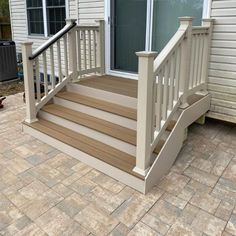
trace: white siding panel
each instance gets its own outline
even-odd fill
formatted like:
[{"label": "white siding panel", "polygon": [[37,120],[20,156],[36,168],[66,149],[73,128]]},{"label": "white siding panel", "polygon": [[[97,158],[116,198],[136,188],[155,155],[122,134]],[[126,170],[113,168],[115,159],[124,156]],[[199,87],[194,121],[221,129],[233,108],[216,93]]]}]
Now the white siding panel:
[{"label": "white siding panel", "polygon": [[[235,16],[235,10],[236,8],[223,8],[219,9],[212,9],[212,13],[211,16],[213,17],[215,17],[222,16],[220,17],[225,16]],[[222,2],[224,2],[223,0]]]},{"label": "white siding panel", "polygon": [[209,82],[212,84],[225,85],[223,86],[227,85],[236,87],[236,79],[227,79],[219,77],[209,77]]},{"label": "white siding panel", "polygon": [[79,0],[78,7],[80,8],[78,9],[79,15],[79,24],[94,24],[95,22],[95,20],[104,19],[104,0]]},{"label": "white siding panel", "polygon": [[236,8],[236,2],[231,0],[227,0],[225,1],[213,1],[212,4],[212,9],[221,9],[232,8]]},{"label": "white siding panel", "polygon": [[76,1],[79,1],[77,0],[68,0],[69,2],[69,18],[72,19],[76,19],[79,17],[77,15],[78,11],[76,9]]},{"label": "white siding panel", "polygon": [[210,114],[214,114],[214,118],[215,117],[226,120],[232,120],[231,118],[236,115],[236,0],[213,0],[212,4],[211,17],[215,19],[212,38],[213,36],[212,44],[210,61],[209,68],[209,81],[208,88],[212,95],[212,99],[211,108]]}]

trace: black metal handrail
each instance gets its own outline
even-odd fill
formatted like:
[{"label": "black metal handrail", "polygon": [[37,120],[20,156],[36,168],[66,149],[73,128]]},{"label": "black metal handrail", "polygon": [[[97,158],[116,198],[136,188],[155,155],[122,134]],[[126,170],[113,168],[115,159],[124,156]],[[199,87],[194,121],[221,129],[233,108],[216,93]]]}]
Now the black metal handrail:
[{"label": "black metal handrail", "polygon": [[63,28],[56,34],[52,37],[46,42],[32,53],[32,56],[29,57],[29,60],[32,60],[36,58],[37,57],[46,50],[59,39],[65,35],[67,33],[73,28],[76,26],[76,22],[72,22],[72,24],[68,25],[67,25]]}]

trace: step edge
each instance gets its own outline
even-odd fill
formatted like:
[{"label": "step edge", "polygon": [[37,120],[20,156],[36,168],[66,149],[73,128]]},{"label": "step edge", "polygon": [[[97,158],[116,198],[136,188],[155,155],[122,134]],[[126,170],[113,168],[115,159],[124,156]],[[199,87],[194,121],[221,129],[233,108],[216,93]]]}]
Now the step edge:
[{"label": "step edge", "polygon": [[[127,118],[132,120],[137,121],[137,117],[135,118],[131,116],[124,115],[124,114],[112,111],[111,111],[108,109],[104,109],[94,106],[86,104],[83,104],[85,103],[79,101],[79,99],[68,98],[67,96],[62,94],[63,93],[65,92],[60,92],[55,96],[58,97],[75,103],[82,104],[86,106],[87,106],[98,109],[99,110],[105,111],[119,116]],[[117,104],[105,101],[106,100],[97,99],[95,100],[99,100],[105,103],[108,103],[109,105],[122,107],[126,109],[130,109],[135,110],[135,109],[128,107],[127,107]],[[91,97],[80,94],[81,96],[88,97],[93,99],[95,98]],[[74,92],[69,92],[67,93],[72,93],[76,95],[78,94]]]},{"label": "step edge", "polygon": [[[45,138],[40,138],[42,135],[50,139],[49,145],[50,145],[56,148],[62,152],[67,154],[74,158],[91,167],[98,170],[107,175],[133,188],[142,193],[145,193],[145,180],[146,179],[137,177],[118,168],[109,164],[79,150],[52,137],[47,134],[45,134],[42,132],[37,130],[30,126],[26,122],[22,122],[23,131],[44,142],[45,142]],[[77,152],[77,155],[72,153]]]},{"label": "step edge", "polygon": [[[100,132],[112,137],[120,140],[124,142],[126,142],[132,145],[136,146],[136,138],[135,141],[131,142],[132,141],[122,139],[111,135],[111,134],[106,133],[100,129],[100,130],[92,128],[94,127],[84,125],[80,123],[70,119],[71,118],[59,115],[56,114],[51,111],[45,110],[44,108],[40,109],[45,112],[49,113],[55,116],[57,116],[74,123],[84,126],[88,128],[96,130],[98,132]],[[113,123],[109,122],[111,124],[115,126],[120,126]],[[129,128],[123,127],[121,128],[127,129]],[[76,112],[78,111],[74,111],[72,112]],[[87,115],[91,117],[93,116]],[[83,113],[86,115],[88,114]],[[61,105],[56,105],[59,106]],[[97,117],[92,117],[95,118]],[[134,132],[133,129],[132,131]],[[51,103],[50,105],[52,105]],[[71,110],[70,108],[69,110]],[[108,122],[107,120],[106,122]]]},{"label": "step edge", "polygon": [[[57,125],[78,133],[87,137],[103,143],[114,148],[130,155],[135,156],[136,154],[136,146],[111,136],[98,131],[93,129],[74,122],[55,115],[41,110],[38,115],[39,118],[56,124]],[[91,134],[94,133],[94,135]],[[107,139],[107,141],[104,140]]]}]

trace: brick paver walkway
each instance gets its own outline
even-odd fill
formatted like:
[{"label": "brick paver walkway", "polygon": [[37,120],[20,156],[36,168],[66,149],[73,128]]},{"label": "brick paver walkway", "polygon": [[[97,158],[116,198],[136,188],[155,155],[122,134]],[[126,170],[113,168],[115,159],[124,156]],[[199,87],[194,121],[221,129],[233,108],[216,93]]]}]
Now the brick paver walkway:
[{"label": "brick paver walkway", "polygon": [[0,235],[33,235],[37,236],[46,235],[73,235],[77,236],[84,235],[155,235],[190,236],[194,235],[209,236],[216,236],[221,235],[225,236],[236,235],[236,126],[209,120],[204,127],[195,124],[190,127],[188,139],[171,171],[150,193],[145,196],[101,173],[41,142],[21,132],[21,122],[24,116],[24,106],[22,102],[22,94],[7,97],[5,110],[0,110]]}]

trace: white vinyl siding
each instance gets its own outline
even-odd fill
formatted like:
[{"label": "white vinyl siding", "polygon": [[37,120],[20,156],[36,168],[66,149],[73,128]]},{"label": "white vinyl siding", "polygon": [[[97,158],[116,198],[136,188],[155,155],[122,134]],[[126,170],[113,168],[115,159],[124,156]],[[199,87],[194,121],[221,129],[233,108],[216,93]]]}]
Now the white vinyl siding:
[{"label": "white vinyl siding", "polygon": [[95,20],[104,19],[104,0],[77,0],[79,1],[78,4],[79,10],[78,8],[79,16],[79,24],[91,24],[95,23]]},{"label": "white vinyl siding", "polygon": [[236,122],[236,0],[213,0],[212,3],[211,13],[211,17],[215,19],[213,31],[211,54],[210,60],[209,71],[209,83],[208,88],[212,95],[211,108],[209,116],[216,118],[227,120],[232,122]]}]

